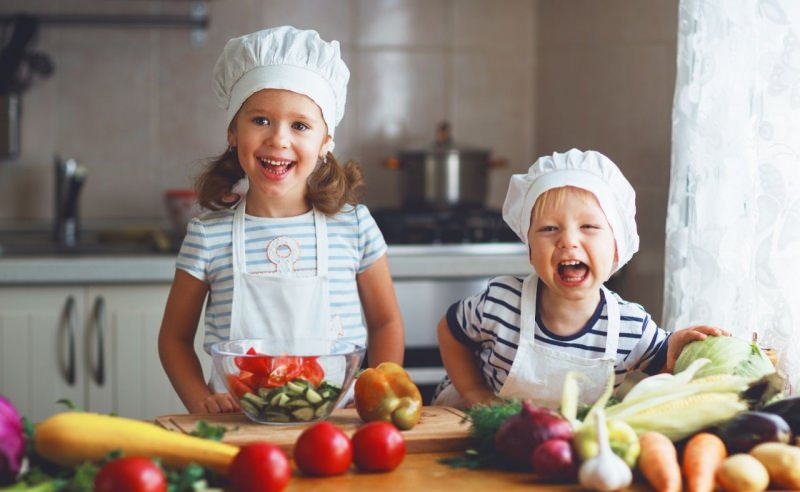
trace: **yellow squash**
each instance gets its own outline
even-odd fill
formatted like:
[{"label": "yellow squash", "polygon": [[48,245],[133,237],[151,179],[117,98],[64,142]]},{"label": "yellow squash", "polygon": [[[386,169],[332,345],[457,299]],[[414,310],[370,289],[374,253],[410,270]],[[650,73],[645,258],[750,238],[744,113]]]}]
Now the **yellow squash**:
[{"label": "yellow squash", "polygon": [[147,422],[106,415],[84,412],[65,412],[51,416],[36,426],[35,439],[35,448],[38,454],[55,463],[64,466],[75,466],[87,461],[98,461],[112,450],[120,450],[127,456],[159,457],[165,466],[180,467],[193,463],[209,467],[221,476],[226,476],[228,467],[240,448],[228,444],[167,430]]}]

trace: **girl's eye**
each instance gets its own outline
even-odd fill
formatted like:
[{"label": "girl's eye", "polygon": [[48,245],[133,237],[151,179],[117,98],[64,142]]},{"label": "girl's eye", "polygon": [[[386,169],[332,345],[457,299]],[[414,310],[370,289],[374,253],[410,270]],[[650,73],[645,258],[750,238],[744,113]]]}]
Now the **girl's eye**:
[{"label": "girl's eye", "polygon": [[255,117],[254,119],[253,117],[253,122],[258,125],[267,125],[269,124],[269,120],[267,118],[263,117]]},{"label": "girl's eye", "polygon": [[295,122],[292,126],[293,126],[293,128],[297,130],[304,131],[310,129],[310,127],[304,123],[300,122]]},{"label": "girl's eye", "polygon": [[540,232],[552,232],[557,230],[558,229],[554,226],[550,225],[545,225],[547,226],[543,226],[537,229]]}]

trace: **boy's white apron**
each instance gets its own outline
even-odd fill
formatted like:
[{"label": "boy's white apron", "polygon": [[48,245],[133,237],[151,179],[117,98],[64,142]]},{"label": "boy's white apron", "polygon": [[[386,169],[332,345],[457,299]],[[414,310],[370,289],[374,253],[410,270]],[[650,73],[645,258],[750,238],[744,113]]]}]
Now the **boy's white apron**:
[{"label": "boy's white apron", "polygon": [[[572,371],[578,373],[580,389],[580,402],[590,404],[597,400],[604,390],[614,370],[618,345],[620,322],[619,307],[615,297],[603,286],[602,290],[605,298],[608,318],[606,345],[603,358],[588,358],[574,355],[536,343],[535,334],[536,305],[538,282],[538,277],[533,273],[523,281],[521,304],[521,321],[519,345],[509,373],[498,395],[505,398],[531,399],[535,404],[555,409],[559,407],[566,373]],[[452,384],[437,397],[435,404],[464,408],[465,403]]]},{"label": "boy's white apron", "polygon": [[[249,273],[247,269],[245,231],[245,200],[243,197],[234,214],[232,240],[232,252],[233,288],[229,339],[256,338],[302,339],[307,338],[332,338],[338,336],[331,320],[328,282],[328,240],[326,219],[322,213],[313,209],[317,254],[317,275],[306,277],[269,276]],[[267,251],[267,258],[275,264],[276,272],[293,271],[293,263],[300,258],[299,246],[294,240],[282,241],[278,237]],[[212,370],[211,387],[214,392],[226,392],[221,378]]]}]

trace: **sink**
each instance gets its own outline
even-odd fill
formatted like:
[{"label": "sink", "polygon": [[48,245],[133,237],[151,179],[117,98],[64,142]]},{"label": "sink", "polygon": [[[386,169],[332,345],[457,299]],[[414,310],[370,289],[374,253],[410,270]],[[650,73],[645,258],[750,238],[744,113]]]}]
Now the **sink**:
[{"label": "sink", "polygon": [[0,257],[62,256],[82,256],[149,255],[161,253],[172,253],[177,251],[173,241],[162,231],[151,230],[146,233],[139,231],[134,235],[129,231],[104,231],[85,234],[81,241],[72,247],[53,242],[49,233],[24,231],[20,232],[3,231],[0,235]]}]

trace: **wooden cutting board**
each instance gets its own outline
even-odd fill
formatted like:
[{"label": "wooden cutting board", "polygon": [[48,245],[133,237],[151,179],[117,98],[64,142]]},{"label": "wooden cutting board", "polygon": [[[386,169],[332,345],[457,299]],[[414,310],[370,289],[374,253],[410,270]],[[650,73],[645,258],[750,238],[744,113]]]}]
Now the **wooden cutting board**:
[{"label": "wooden cutting board", "polygon": [[[228,429],[223,438],[223,442],[239,446],[250,442],[265,440],[278,445],[290,455],[299,434],[311,424],[285,425],[277,425],[259,424],[251,421],[242,413],[223,414],[182,414],[157,417],[155,423],[167,429],[187,433],[194,431],[199,420],[205,420],[208,424],[217,426],[222,425]],[[408,453],[417,453],[455,451],[463,450],[468,446],[471,436],[469,423],[464,420],[464,413],[454,408],[430,406],[424,407],[420,421],[416,426],[403,432]],[[354,408],[336,409],[328,420],[340,428],[350,437],[363,422]]]}]

